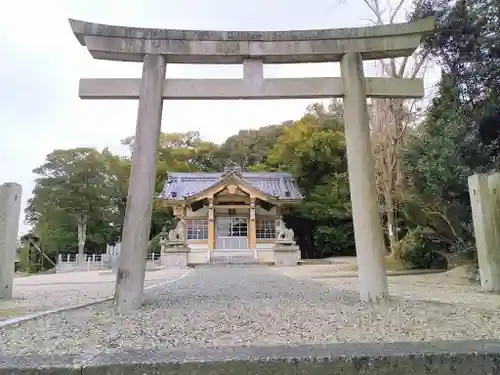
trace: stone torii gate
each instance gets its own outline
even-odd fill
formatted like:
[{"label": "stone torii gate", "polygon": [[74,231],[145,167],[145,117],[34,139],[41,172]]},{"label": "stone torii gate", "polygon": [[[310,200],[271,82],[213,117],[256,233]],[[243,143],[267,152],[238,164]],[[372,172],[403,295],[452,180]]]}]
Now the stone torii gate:
[{"label": "stone torii gate", "polygon": [[[363,60],[369,60],[409,56],[415,51],[424,35],[434,29],[435,18],[427,18],[415,22],[371,27],[296,31],[201,31],[122,27],[70,20],[73,32],[82,46],[86,46],[91,55],[97,59],[143,63],[142,79],[80,79],[79,96],[84,99],[139,99],[135,144],[122,239],[122,250],[117,275],[115,297],[120,310],[136,309],[141,305],[145,271],[144,261],[150,227],[156,168],[157,141],[160,134],[163,100],[185,99],[275,99],[344,97],[345,133],[361,300],[371,302],[387,299],[388,293],[383,257],[386,251],[377,200],[366,98],[420,98],[424,96],[423,81],[418,79],[364,78]],[[263,64],[308,63],[314,62],[341,62],[341,78],[291,78],[267,79],[263,77]],[[210,64],[243,64],[243,79],[165,79],[167,63]]]}]

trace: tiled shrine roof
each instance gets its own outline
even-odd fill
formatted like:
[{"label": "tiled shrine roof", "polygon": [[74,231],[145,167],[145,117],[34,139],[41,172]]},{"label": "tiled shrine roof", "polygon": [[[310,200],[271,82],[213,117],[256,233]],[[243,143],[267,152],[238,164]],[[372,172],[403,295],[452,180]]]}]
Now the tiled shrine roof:
[{"label": "tiled shrine roof", "polygon": [[197,195],[231,176],[235,176],[238,179],[268,196],[278,199],[285,200],[299,200],[303,198],[294,179],[289,173],[275,172],[248,172],[234,173],[236,172],[224,173],[220,172],[218,173],[170,173],[164,185],[163,191],[158,198],[172,200],[183,200]]}]

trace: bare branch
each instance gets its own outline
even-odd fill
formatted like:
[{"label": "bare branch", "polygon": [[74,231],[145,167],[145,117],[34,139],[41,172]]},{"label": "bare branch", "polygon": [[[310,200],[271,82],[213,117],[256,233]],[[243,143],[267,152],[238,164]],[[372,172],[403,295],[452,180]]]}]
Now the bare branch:
[{"label": "bare branch", "polygon": [[394,58],[392,58],[391,60],[390,58],[391,69],[391,73],[390,75],[394,77],[396,70],[396,62]]},{"label": "bare branch", "polygon": [[378,0],[373,0],[373,3],[370,2],[370,0],[363,0],[368,7],[370,8],[377,19],[377,24],[383,24],[382,14],[381,14]]},{"label": "bare branch", "polygon": [[389,22],[390,24],[394,23],[394,21],[395,17],[396,17],[405,1],[406,0],[400,0],[396,7],[390,16],[390,20]]},{"label": "bare branch", "polygon": [[366,21],[371,24],[375,24],[377,23],[376,20],[375,20],[371,18],[362,18],[359,20]]},{"label": "bare branch", "polygon": [[403,77],[405,69],[409,59],[409,56],[405,56],[403,59],[402,63],[401,63],[398,75],[398,77]]},{"label": "bare branch", "polygon": [[[399,212],[403,198],[402,189],[405,189],[404,176],[401,168],[399,155],[408,129],[417,118],[416,100],[410,101],[399,99],[375,99],[370,102],[370,125],[373,151],[375,161],[377,190],[379,194],[378,199],[381,211],[385,213],[385,218],[392,251],[397,240],[393,230],[396,222],[395,212]],[[419,51],[412,56],[400,59],[392,58],[377,61],[375,66],[380,75],[395,78],[409,77],[413,79],[424,74],[429,60],[427,54],[418,54]],[[390,0],[386,10],[381,6],[383,0],[363,0],[373,14],[375,19],[373,23],[377,25],[384,24],[384,17],[391,24],[395,22],[404,8],[405,0],[394,0],[394,8],[390,6]],[[419,0],[420,3],[425,0]]]},{"label": "bare branch", "polygon": [[428,61],[428,52],[425,52],[416,63],[412,72],[410,78],[414,79],[419,73],[421,69]]}]

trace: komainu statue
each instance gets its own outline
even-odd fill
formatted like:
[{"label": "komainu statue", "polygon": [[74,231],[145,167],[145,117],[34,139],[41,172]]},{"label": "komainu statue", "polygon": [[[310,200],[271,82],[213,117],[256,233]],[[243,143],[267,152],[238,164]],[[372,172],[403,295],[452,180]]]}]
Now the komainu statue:
[{"label": "komainu statue", "polygon": [[294,232],[293,230],[288,228],[287,229],[282,220],[279,225],[279,226],[276,227],[276,239],[278,242],[282,242],[293,243],[294,241]]},{"label": "komainu statue", "polygon": [[185,240],[185,226],[183,221],[179,220],[177,223],[176,228],[169,231],[168,236],[168,242],[181,242]]}]

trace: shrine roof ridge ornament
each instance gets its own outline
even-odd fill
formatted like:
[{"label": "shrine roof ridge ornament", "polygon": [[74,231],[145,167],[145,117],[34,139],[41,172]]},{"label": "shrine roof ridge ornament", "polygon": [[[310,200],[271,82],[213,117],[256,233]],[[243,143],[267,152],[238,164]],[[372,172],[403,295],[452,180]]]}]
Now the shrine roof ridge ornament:
[{"label": "shrine roof ridge ornament", "polygon": [[161,29],[118,26],[94,23],[71,19],[69,21],[73,32],[82,46],[86,46],[94,58],[119,61],[142,61],[147,53],[165,55],[168,63],[196,63],[223,64],[240,63],[247,58],[259,58],[265,63],[300,63],[338,61],[346,52],[360,52],[364,60],[406,56],[411,55],[420,43],[423,37],[435,29],[435,17],[428,17],[414,22],[364,27],[312,30],[266,31],[234,31]]}]

